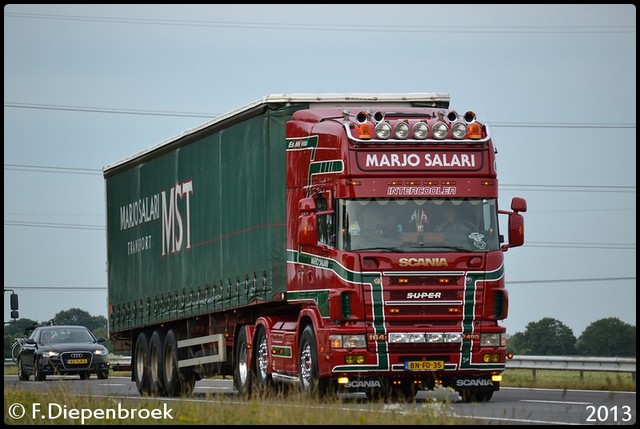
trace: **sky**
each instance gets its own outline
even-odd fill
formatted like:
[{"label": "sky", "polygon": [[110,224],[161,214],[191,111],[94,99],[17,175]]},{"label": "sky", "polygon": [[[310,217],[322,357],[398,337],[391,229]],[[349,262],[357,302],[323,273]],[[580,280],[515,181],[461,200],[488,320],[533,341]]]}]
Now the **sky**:
[{"label": "sky", "polygon": [[496,146],[501,208],[508,209],[513,196],[526,198],[525,245],[505,253],[506,282],[509,293],[509,317],[502,323],[510,334],[525,331],[527,324],[549,317],[562,321],[578,338],[590,323],[610,316],[636,326],[636,9],[632,4],[514,5],[359,5],[355,4],[267,5],[48,5],[10,4],[4,6],[4,254],[5,322],[9,320],[9,288],[19,294],[20,317],[45,322],[61,311],[79,307],[94,316],[107,316],[104,168],[271,93],[375,93],[438,92],[450,94],[452,109],[477,112],[478,120],[489,124]]}]

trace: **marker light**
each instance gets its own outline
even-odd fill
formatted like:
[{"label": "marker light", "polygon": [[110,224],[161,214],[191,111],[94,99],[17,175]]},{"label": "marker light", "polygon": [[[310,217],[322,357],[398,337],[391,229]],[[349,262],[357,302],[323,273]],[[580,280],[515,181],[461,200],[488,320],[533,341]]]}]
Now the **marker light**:
[{"label": "marker light", "polygon": [[359,129],[360,133],[359,138],[362,139],[370,139],[371,137],[371,123],[367,122],[364,122],[360,124]]},{"label": "marker light", "polygon": [[482,137],[481,126],[478,122],[474,122],[470,124],[469,125],[468,130],[466,135],[465,138],[470,139],[481,139]]}]

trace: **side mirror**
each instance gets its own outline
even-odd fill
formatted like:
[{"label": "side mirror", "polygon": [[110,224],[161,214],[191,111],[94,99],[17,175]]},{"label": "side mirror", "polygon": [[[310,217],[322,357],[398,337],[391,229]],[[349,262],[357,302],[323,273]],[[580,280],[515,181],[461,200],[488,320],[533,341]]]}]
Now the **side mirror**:
[{"label": "side mirror", "polygon": [[524,220],[523,216],[517,213],[510,213],[508,222],[509,236],[509,240],[508,247],[516,247],[524,245]]},{"label": "side mirror", "polygon": [[316,209],[316,204],[313,198],[308,197],[300,200],[299,202],[298,209],[300,214],[298,218],[298,232],[297,236],[298,240],[298,245],[317,245],[317,234],[316,217],[315,213]]},{"label": "side mirror", "polygon": [[107,339],[106,338],[101,336],[102,337],[98,337],[96,341],[99,343],[102,343],[107,341]]}]

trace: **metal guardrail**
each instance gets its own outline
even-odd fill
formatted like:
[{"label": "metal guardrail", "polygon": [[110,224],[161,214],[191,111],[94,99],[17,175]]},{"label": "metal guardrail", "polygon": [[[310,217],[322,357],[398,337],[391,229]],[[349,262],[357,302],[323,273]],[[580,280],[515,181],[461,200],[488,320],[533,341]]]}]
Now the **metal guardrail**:
[{"label": "metal guardrail", "polygon": [[[506,363],[506,369],[533,369],[535,377],[535,370],[558,370],[581,371],[596,371],[615,372],[632,373],[635,380],[636,366],[636,358],[616,358],[594,357],[559,356],[515,356],[511,359],[508,359]],[[110,360],[113,370],[131,370],[131,360],[129,356],[124,356],[112,355]],[[5,359],[5,365],[16,365],[11,358]]]},{"label": "metal guardrail", "polygon": [[559,370],[580,371],[580,379],[583,380],[585,371],[597,371],[614,372],[631,373],[634,383],[636,379],[636,358],[617,358],[566,356],[515,356],[511,359],[508,359],[506,363],[506,369],[531,369],[534,381],[536,377],[536,370]]}]

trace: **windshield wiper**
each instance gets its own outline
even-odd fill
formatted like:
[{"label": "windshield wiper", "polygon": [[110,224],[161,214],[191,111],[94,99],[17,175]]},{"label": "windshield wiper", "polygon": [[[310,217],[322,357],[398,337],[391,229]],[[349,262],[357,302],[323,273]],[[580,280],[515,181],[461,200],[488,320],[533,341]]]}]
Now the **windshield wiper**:
[{"label": "windshield wiper", "polygon": [[457,246],[443,245],[427,246],[423,245],[420,245],[416,246],[407,246],[411,249],[427,249],[431,250],[436,249],[446,249],[458,251],[463,252],[471,252],[472,250],[468,248]]},{"label": "windshield wiper", "polygon": [[405,251],[404,249],[397,247],[370,247],[368,248],[364,248],[352,249],[352,251],[360,252],[361,251],[378,251],[385,252],[400,253],[404,253]]}]

